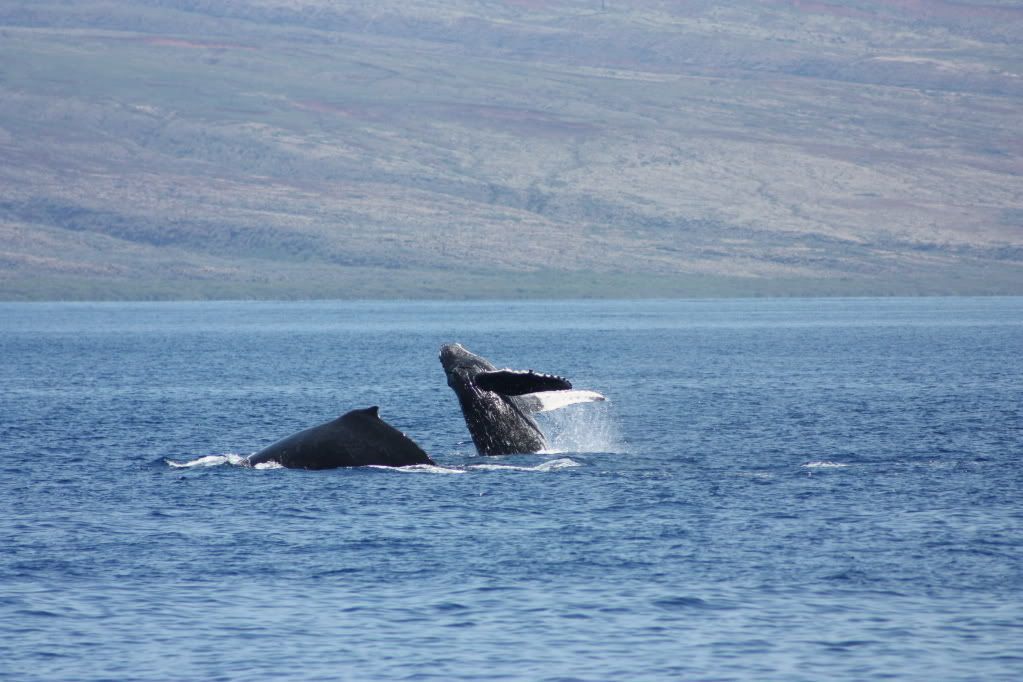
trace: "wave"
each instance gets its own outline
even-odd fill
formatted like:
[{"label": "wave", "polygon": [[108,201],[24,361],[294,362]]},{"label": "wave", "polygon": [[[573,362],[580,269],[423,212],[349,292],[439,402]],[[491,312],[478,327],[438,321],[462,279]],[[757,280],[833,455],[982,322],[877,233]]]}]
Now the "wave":
[{"label": "wave", "polygon": [[804,468],[816,469],[819,468],[841,468],[848,467],[849,464],[827,461],[814,461],[800,465]]}]

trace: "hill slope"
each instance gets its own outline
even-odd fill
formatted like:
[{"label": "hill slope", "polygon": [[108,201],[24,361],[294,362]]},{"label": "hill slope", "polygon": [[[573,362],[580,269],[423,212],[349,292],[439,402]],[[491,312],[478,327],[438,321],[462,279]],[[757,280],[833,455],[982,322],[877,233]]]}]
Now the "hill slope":
[{"label": "hill slope", "polygon": [[1008,3],[755,1],[734,3],[582,2],[553,0],[337,3],[320,0],[85,0],[71,4],[42,0],[0,6],[0,298],[336,297],[1023,293],[1023,48],[1023,11]]}]

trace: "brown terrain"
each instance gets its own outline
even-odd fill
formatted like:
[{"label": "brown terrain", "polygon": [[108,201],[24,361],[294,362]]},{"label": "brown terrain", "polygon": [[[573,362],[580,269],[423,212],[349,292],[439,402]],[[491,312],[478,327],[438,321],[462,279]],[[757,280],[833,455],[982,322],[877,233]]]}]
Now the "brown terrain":
[{"label": "brown terrain", "polygon": [[741,0],[737,3],[572,1],[329,2],[325,0],[83,0],[73,3],[42,0],[0,5],[0,299],[283,298],[1023,294],[1023,8],[1008,2]]}]

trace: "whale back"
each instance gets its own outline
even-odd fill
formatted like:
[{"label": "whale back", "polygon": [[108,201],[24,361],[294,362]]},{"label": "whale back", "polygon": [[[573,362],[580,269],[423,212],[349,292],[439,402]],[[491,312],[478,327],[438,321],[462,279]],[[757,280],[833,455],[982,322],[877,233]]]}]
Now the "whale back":
[{"label": "whale back", "polygon": [[276,462],[287,468],[322,469],[376,465],[397,467],[433,463],[429,456],[413,441],[379,417],[379,408],[375,406],[348,412],[335,419],[288,436],[270,445],[251,456],[248,461],[252,465],[269,462]]}]

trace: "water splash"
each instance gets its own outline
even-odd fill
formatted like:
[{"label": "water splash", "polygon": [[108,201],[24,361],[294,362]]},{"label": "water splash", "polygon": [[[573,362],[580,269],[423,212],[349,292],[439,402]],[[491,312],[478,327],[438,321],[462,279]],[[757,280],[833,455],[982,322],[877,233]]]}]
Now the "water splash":
[{"label": "water splash", "polygon": [[550,446],[547,452],[558,453],[625,452],[625,446],[609,402],[602,403],[587,403],[537,415],[537,420],[544,432]]},{"label": "water splash", "polygon": [[826,468],[841,468],[848,467],[848,464],[829,461],[812,461],[814,462],[809,462],[802,465],[803,468],[813,469]]}]

